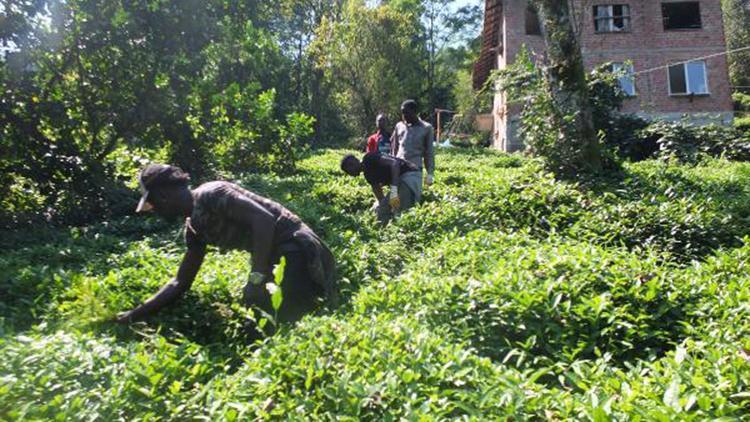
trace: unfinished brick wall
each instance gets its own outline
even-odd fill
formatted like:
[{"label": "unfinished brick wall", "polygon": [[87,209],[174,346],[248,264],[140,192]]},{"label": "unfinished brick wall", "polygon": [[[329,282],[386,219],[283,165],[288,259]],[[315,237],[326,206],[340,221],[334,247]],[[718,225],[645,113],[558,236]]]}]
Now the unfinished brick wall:
[{"label": "unfinished brick wall", "polygon": [[[720,0],[699,0],[702,28],[698,29],[664,30],[662,16],[662,3],[677,2],[685,0],[576,0],[575,5],[585,63],[589,69],[606,62],[632,62],[636,73],[645,70],[722,52],[726,49]],[[670,95],[668,85],[668,70],[664,68],[635,76],[636,96],[626,100],[622,111],[642,113],[647,116],[662,118],[677,118],[683,114],[719,114],[723,120],[730,119],[733,109],[726,56],[721,55],[706,60],[709,95],[684,96]],[[526,0],[504,0],[501,32],[503,39],[503,53],[499,55],[497,65],[501,68],[512,62],[524,44],[540,59],[544,53],[544,45],[541,35],[527,35],[525,30]],[[593,10],[595,5],[608,5],[625,4],[630,6],[631,23],[629,32],[595,33]],[[495,147],[506,150],[516,150],[523,146],[515,138],[512,121],[518,112],[518,107],[508,107],[501,92],[495,100]]]}]

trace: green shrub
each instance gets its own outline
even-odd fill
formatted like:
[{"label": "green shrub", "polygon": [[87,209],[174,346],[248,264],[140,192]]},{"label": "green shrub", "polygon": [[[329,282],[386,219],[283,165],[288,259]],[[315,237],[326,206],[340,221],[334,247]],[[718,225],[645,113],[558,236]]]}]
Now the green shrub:
[{"label": "green shrub", "polygon": [[[519,135],[532,154],[542,158],[546,168],[559,175],[576,176],[582,168],[575,168],[586,165],[580,163],[580,154],[578,142],[559,139],[561,131],[574,117],[561,115],[554,105],[541,70],[534,63],[527,48],[523,49],[512,65],[496,72],[488,83],[489,87],[499,82],[499,87],[508,97],[510,103],[520,104],[521,108]],[[625,96],[618,83],[619,73],[610,71],[611,65],[605,64],[598,67],[587,76],[587,87],[595,127],[602,141],[612,143],[612,136],[619,135],[613,130],[616,126],[616,110],[621,106]],[[602,159],[605,168],[612,170],[616,167],[615,156],[606,150]]]},{"label": "green shrub", "polygon": [[735,92],[732,94],[732,98],[735,104],[735,109],[741,111],[750,111],[750,94],[746,93],[739,92]]},{"label": "green shrub", "polygon": [[659,155],[663,157],[673,157],[684,162],[694,162],[702,154],[714,157],[723,157],[729,159],[743,161],[750,160],[750,142],[737,131],[730,127],[715,125],[696,126],[687,122],[672,122],[661,121],[650,124],[643,132],[648,136],[658,137],[657,142],[659,146]]},{"label": "green shrub", "polygon": [[576,183],[557,181],[538,160],[484,150],[453,148],[438,151],[436,184],[426,190],[424,202],[382,228],[369,210],[372,195],[364,179],[344,177],[338,167],[343,150],[321,152],[301,159],[295,175],[251,174],[239,176],[241,185],[277,200],[301,216],[329,244],[337,260],[343,305],[321,310],[267,338],[250,343],[242,327],[253,315],[239,304],[240,291],[249,270],[247,253],[210,251],[191,290],[184,298],[143,323],[122,328],[103,321],[144,299],[175,274],[182,252],[180,228],[149,217],[130,217],[79,228],[50,228],[5,234],[0,245],[0,419],[203,419],[220,420],[271,419],[442,419],[671,420],[742,419],[750,410],[750,308],[750,163],[704,158],[689,166],[657,159],[623,165],[622,174]]},{"label": "green shrub", "polygon": [[745,116],[741,116],[735,117],[734,123],[734,127],[739,131],[743,133],[746,140],[746,142],[750,142],[750,114]]},{"label": "green shrub", "polygon": [[604,130],[606,145],[620,157],[629,161],[635,162],[645,160],[656,157],[659,150],[658,137],[646,133],[643,131],[649,127],[649,122],[639,116],[628,114],[613,114],[610,117]]},{"label": "green shrub", "polygon": [[191,112],[188,119],[195,137],[201,139],[206,145],[210,145],[211,151],[207,151],[207,157],[218,170],[225,172],[265,172],[294,173],[297,157],[306,146],[305,140],[312,134],[313,118],[300,113],[295,113],[288,115],[286,125],[280,123],[274,115],[275,99],[275,90],[261,91],[258,84],[253,84],[243,87],[236,83],[232,83],[221,92],[213,95],[207,99],[196,95],[191,98]]}]

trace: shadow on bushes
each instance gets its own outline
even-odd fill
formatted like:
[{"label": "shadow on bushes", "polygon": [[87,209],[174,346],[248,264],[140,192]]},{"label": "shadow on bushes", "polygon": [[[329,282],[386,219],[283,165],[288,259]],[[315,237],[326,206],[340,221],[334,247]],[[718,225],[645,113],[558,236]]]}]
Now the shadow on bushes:
[{"label": "shadow on bushes", "polygon": [[131,246],[132,242],[140,240],[148,234],[166,233],[171,226],[161,221],[153,219],[138,220],[127,218],[111,223],[106,222],[84,227],[62,229],[49,227],[27,231],[17,231],[6,234],[0,244],[5,252],[0,257],[0,295],[3,299],[0,305],[0,317],[16,330],[24,330],[38,322],[52,299],[69,288],[72,281],[71,275],[81,273],[92,275],[101,275],[110,271],[109,257],[125,253]]}]

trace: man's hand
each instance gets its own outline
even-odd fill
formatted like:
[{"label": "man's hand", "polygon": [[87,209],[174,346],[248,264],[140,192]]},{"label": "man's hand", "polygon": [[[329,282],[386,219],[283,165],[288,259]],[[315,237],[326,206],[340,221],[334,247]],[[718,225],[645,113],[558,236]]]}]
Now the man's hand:
[{"label": "man's hand", "polygon": [[400,208],[400,199],[398,195],[398,187],[396,186],[391,186],[390,190],[389,203],[392,209],[396,210],[396,209]]},{"label": "man's hand", "polygon": [[425,177],[424,182],[425,186],[431,186],[434,182],[434,175],[428,173]]}]

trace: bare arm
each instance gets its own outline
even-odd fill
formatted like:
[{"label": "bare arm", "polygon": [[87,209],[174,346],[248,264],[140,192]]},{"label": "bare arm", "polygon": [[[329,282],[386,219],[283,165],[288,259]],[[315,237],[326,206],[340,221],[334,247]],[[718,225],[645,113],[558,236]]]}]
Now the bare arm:
[{"label": "bare arm", "polygon": [[382,185],[377,184],[372,184],[371,187],[374,194],[379,203],[383,201],[384,197],[383,189]]},{"label": "bare arm", "polygon": [[206,248],[204,244],[196,243],[189,247],[184,256],[177,273],[176,278],[165,285],[154,295],[142,304],[131,310],[120,314],[116,317],[116,322],[121,323],[127,323],[144,318],[157,312],[162,308],[174,302],[189,290],[201,266],[206,253]]}]

